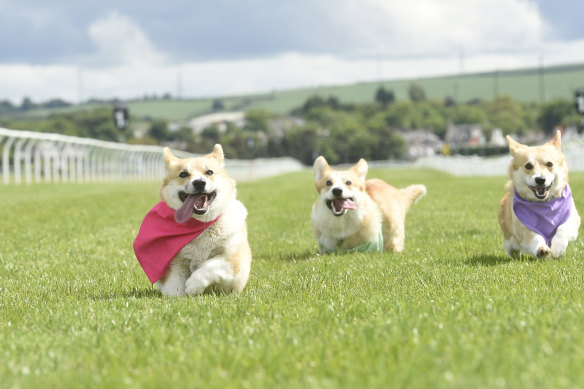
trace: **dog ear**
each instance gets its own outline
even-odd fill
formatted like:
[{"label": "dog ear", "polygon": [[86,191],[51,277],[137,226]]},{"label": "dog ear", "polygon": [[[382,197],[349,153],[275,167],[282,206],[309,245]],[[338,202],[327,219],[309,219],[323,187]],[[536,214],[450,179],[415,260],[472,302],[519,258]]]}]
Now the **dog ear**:
[{"label": "dog ear", "polygon": [[163,152],[164,157],[165,161],[165,167],[168,168],[169,168],[170,165],[178,160],[178,158],[173,155],[171,151],[168,147],[164,147]]},{"label": "dog ear", "polygon": [[512,156],[515,156],[517,153],[521,148],[525,148],[526,146],[517,142],[514,140],[508,135],[506,137],[510,152]]},{"label": "dog ear", "polygon": [[215,144],[213,152],[208,155],[208,157],[216,158],[220,163],[223,168],[224,164],[224,153],[221,145],[219,144]]},{"label": "dog ear", "polygon": [[360,159],[358,162],[352,169],[356,172],[363,182],[365,182],[368,171],[368,166],[367,162],[363,159]]},{"label": "dog ear", "polygon": [[324,157],[323,156],[319,156],[315,161],[313,166],[314,176],[315,183],[319,182],[324,176],[325,172],[330,169],[330,167],[328,163]]},{"label": "dog ear", "polygon": [[557,130],[555,136],[553,140],[548,143],[553,146],[559,151],[561,151],[561,131],[559,130]]}]

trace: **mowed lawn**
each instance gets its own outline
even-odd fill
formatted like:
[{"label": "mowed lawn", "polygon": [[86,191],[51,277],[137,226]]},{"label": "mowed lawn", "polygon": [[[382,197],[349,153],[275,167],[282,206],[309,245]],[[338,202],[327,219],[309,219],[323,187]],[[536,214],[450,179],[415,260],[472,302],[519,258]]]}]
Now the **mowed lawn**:
[{"label": "mowed lawn", "polygon": [[[239,185],[238,196],[248,208],[249,237],[254,257],[249,284],[241,295],[213,295],[179,299],[164,297],[150,284],[133,256],[132,243],[144,214],[158,201],[156,184],[107,184],[7,186],[0,187],[0,383],[3,388],[151,387],[278,388],[578,388],[584,386],[584,240],[580,238],[569,246],[566,256],[559,260],[509,259],[505,256],[496,216],[506,177],[457,178],[439,172],[407,170],[372,170],[369,176],[383,178],[397,186],[424,182],[429,193],[409,211],[405,252],[401,253],[318,255],[309,215],[316,196],[309,171]],[[584,174],[571,173],[571,184],[578,208],[584,212]]]}]

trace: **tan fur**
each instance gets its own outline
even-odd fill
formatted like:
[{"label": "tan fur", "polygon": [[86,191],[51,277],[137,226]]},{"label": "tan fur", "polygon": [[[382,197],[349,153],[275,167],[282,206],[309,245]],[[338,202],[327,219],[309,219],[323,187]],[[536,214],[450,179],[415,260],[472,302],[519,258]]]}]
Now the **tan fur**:
[{"label": "tan fur", "polygon": [[[557,131],[553,140],[543,145],[535,147],[530,147],[518,143],[507,135],[507,140],[512,158],[508,173],[510,179],[506,186],[507,193],[502,198],[498,215],[498,219],[504,238],[505,250],[509,256],[516,257],[522,252],[541,258],[546,257],[551,254],[556,259],[564,254],[569,241],[576,239],[580,222],[580,218],[573,203],[573,213],[566,223],[559,227],[550,247],[546,243],[544,238],[527,228],[516,216],[513,210],[514,189],[522,199],[529,201],[549,201],[560,196],[568,182],[568,168],[563,154],[561,150],[561,132]],[[545,186],[549,185],[549,189],[545,198],[538,198],[530,186],[535,186],[534,179],[546,180]]]},{"label": "tan fur", "polygon": [[[381,180],[377,179],[365,180],[368,169],[366,161],[362,159],[354,166],[344,171],[335,171],[328,164],[323,156],[316,159],[314,166],[315,188],[320,195],[313,207],[312,217],[314,234],[319,243],[321,253],[334,249],[345,251],[369,242],[374,239],[381,229],[384,241],[384,250],[399,252],[403,250],[405,239],[405,220],[406,214],[411,204],[426,193],[426,188],[422,185],[413,185],[403,189],[397,189]],[[356,206],[356,210],[348,209],[342,216],[334,216],[331,210],[327,209],[326,201],[335,197],[332,193],[333,188],[341,189],[349,198],[353,198]]]},{"label": "tan fur", "polygon": [[178,194],[182,191],[189,193],[194,190],[192,186],[195,180],[206,180],[205,191],[215,192],[216,196],[209,206],[205,214],[200,215],[193,213],[193,217],[203,222],[216,221],[199,236],[188,244],[174,257],[165,275],[156,283],[164,294],[176,296],[196,295],[211,291],[232,292],[240,292],[246,286],[251,266],[251,251],[248,243],[246,222],[247,210],[236,198],[235,181],[229,177],[224,168],[224,157],[221,145],[215,145],[213,152],[203,157],[197,158],[181,159],[174,156],[168,148],[163,149],[167,173],[159,192],[161,199],[173,209],[177,210],[183,203]]}]

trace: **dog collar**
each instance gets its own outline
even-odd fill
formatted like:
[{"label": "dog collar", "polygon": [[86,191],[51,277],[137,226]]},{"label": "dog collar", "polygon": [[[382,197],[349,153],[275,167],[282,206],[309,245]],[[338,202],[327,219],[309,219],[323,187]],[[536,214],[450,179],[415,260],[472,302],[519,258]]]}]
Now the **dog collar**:
[{"label": "dog collar", "polygon": [[336,248],[334,249],[329,249],[325,246],[319,241],[319,245],[323,248],[326,253],[330,253],[338,251],[341,252],[382,252],[384,243],[383,236],[381,229],[380,229],[374,238],[370,241],[350,249],[341,250]]},{"label": "dog collar", "polygon": [[213,224],[217,219],[207,222],[202,222],[196,219],[192,218],[183,223],[176,222],[174,218],[175,210],[171,208],[165,203],[161,201],[152,208],[145,216],[133,245],[135,254],[139,262],[152,284],[158,281],[165,273],[172,260],[184,246],[197,237]]},{"label": "dog collar", "polygon": [[513,208],[514,212],[517,217],[526,227],[544,237],[548,246],[551,246],[551,240],[555,235],[558,227],[566,222],[571,215],[573,199],[570,188],[567,183],[559,197],[546,202],[534,202],[528,201],[520,197],[516,191],[514,191]]}]

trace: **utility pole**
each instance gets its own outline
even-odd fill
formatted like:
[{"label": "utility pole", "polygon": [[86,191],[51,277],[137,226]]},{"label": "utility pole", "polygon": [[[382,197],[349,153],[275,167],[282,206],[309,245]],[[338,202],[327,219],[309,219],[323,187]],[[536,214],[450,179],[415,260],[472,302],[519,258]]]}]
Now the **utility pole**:
[{"label": "utility pole", "polygon": [[459,70],[461,75],[464,74],[464,50],[462,46],[460,46],[459,51]]},{"label": "utility pole", "polygon": [[182,72],[180,68],[179,67],[177,74],[177,99],[182,99]]},{"label": "utility pole", "polygon": [[539,80],[539,103],[542,107],[545,103],[545,85],[544,64],[544,59],[543,55],[539,55],[539,66],[538,70]]},{"label": "utility pole", "polygon": [[78,105],[81,105],[83,100],[83,79],[82,68],[78,66],[77,71],[77,77],[78,101]]}]

